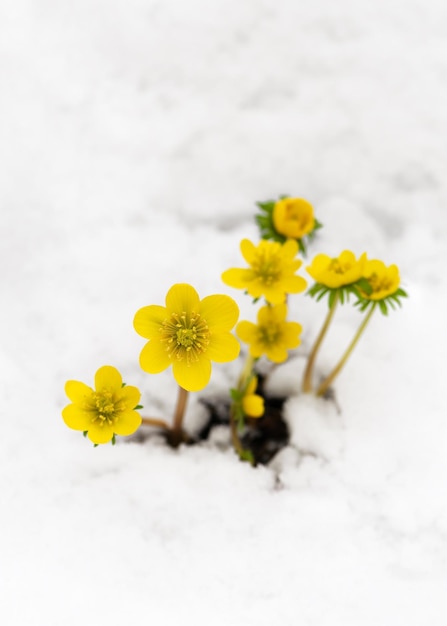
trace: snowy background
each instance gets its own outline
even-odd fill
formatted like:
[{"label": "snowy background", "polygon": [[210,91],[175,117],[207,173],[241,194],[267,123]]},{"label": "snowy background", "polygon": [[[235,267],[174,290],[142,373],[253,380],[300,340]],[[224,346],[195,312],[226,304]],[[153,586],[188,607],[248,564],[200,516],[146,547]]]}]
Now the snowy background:
[{"label": "snowy background", "polygon": [[[434,0],[317,0],[311,4],[292,0],[76,0],[0,0],[0,202],[1,262],[0,619],[5,626],[160,625],[445,626],[447,619],[447,418],[445,409],[447,184],[447,3]],[[69,377],[91,384],[97,367],[111,363],[143,391],[144,415],[170,417],[176,391],[169,371],[152,378],[139,371],[138,354],[144,342],[131,327],[135,310],[147,304],[163,304],[166,291],[175,282],[190,282],[201,294],[228,293],[238,300],[243,318],[255,319],[248,300],[219,281],[222,270],[241,265],[239,239],[258,237],[253,221],[254,203],[285,193],[309,199],[325,227],[310,252],[337,254],[346,247],[399,265],[409,300],[387,319],[377,314],[335,386],[340,413],[333,404],[297,395],[286,406],[293,441],[270,466],[253,469],[237,460],[221,432],[207,445],[171,451],[157,437],[94,449],[80,434],[65,428],[59,412],[67,402],[63,385]],[[296,392],[305,357],[327,311],[308,298],[298,295],[291,300],[292,315],[304,326],[303,343],[291,361],[272,376],[271,391]],[[317,376],[328,371],[347,344],[359,322],[358,312],[340,309],[318,363]],[[204,416],[197,397],[223,392],[238,377],[240,362],[214,367],[210,387],[190,399],[186,423],[192,430]]]}]

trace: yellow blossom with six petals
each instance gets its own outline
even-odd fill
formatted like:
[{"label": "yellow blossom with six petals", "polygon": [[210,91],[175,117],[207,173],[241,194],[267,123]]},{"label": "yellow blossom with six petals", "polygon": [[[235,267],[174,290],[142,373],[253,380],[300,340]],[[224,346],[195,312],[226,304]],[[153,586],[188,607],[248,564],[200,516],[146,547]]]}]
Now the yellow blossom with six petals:
[{"label": "yellow blossom with six petals", "polygon": [[300,239],[311,232],[315,226],[315,222],[313,206],[305,200],[300,198],[283,198],[276,202],[273,209],[272,217],[274,226],[277,232],[289,238]]},{"label": "yellow blossom with six petals", "polygon": [[72,403],[66,406],[62,412],[64,422],[69,428],[85,432],[94,444],[104,444],[110,442],[117,435],[127,436],[133,434],[141,424],[142,420],[139,414],[134,410],[137,406],[141,395],[139,390],[132,386],[123,386],[121,374],[116,368],[107,365],[98,369],[95,375],[95,390],[80,381],[68,380],[65,387],[66,394]]},{"label": "yellow blossom with six petals", "polygon": [[242,254],[250,267],[246,269],[242,268],[233,268],[226,271],[221,275],[224,283],[235,288],[244,289],[254,298],[264,297],[270,304],[278,304],[283,303],[287,293],[299,293],[305,290],[308,283],[301,277],[294,274],[301,267],[302,262],[295,258],[298,252],[298,243],[292,239],[287,240],[284,244],[265,240],[261,240],[257,246],[247,239],[242,239],[240,246]]},{"label": "yellow blossom with six petals", "polygon": [[160,373],[172,365],[174,378],[181,387],[188,391],[199,391],[208,384],[211,374],[211,361],[222,362],[232,361],[238,356],[240,349],[239,342],[230,332],[236,323],[239,315],[239,309],[234,300],[226,295],[210,295],[201,300],[192,285],[180,283],[172,286],[166,296],[165,306],[152,305],[141,308],[136,314],[134,320],[134,327],[137,333],[148,340],[140,355],[140,364],[143,370],[152,374]]},{"label": "yellow blossom with six petals", "polygon": [[365,263],[362,276],[368,283],[371,289],[370,294],[359,288],[361,295],[364,299],[377,301],[382,300],[393,294],[399,289],[400,281],[399,268],[394,264],[387,267],[381,260],[370,260]]},{"label": "yellow blossom with six petals", "polygon": [[299,346],[301,342],[299,335],[301,334],[302,327],[298,322],[286,322],[287,308],[286,304],[279,304],[275,306],[265,306],[260,308],[257,318],[257,324],[247,321],[241,321],[237,326],[236,330],[239,337],[244,342],[249,344],[249,353],[254,358],[258,358],[265,354],[267,358],[276,363],[284,362],[287,358],[287,350],[295,348]]},{"label": "yellow blossom with six petals", "polygon": [[306,267],[307,273],[317,282],[329,288],[333,289],[352,284],[356,282],[362,277],[363,271],[366,261],[366,253],[362,254],[358,261],[352,251],[345,250],[337,257],[330,257],[325,254],[319,254],[315,256],[310,266]]}]

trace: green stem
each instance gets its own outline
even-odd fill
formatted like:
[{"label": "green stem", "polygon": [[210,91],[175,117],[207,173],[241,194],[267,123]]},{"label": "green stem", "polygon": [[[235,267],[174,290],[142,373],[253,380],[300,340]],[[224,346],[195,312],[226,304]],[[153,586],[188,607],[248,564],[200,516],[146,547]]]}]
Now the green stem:
[{"label": "green stem", "polygon": [[[235,403],[233,402],[230,409],[230,424],[232,445],[238,455],[242,460],[244,449],[240,440],[238,432],[238,426],[235,414]],[[255,359],[250,355],[248,355],[238,380],[237,389],[239,392],[243,391],[247,383],[247,381],[252,374]]]},{"label": "green stem", "polygon": [[314,366],[317,355],[335,312],[339,297],[338,290],[335,294],[333,301],[332,306],[329,310],[319,334],[310,352],[303,378],[302,389],[303,393],[310,393],[312,390],[312,379]]},{"label": "green stem", "polygon": [[354,337],[339,362],[327,377],[323,381],[319,386],[316,392],[317,397],[324,395],[330,385],[343,368],[351,353],[355,347],[373,314],[376,307],[376,302],[374,302],[369,309],[368,313],[359,327]]},{"label": "green stem", "polygon": [[173,421],[173,425],[171,431],[172,438],[174,445],[178,445],[184,439],[183,432],[183,419],[186,407],[188,395],[188,391],[183,388],[179,386],[179,390],[178,394],[177,403],[175,410]]}]

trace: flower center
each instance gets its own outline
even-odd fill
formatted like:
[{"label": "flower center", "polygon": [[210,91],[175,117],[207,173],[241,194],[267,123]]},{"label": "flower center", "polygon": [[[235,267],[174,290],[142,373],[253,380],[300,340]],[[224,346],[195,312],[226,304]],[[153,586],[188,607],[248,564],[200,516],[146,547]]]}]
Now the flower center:
[{"label": "flower center", "polygon": [[300,226],[305,225],[306,221],[306,215],[303,214],[296,205],[291,203],[291,204],[287,205],[286,210],[286,220],[296,222]]},{"label": "flower center", "polygon": [[385,277],[381,277],[374,273],[367,279],[372,289],[373,293],[377,293],[383,291],[389,291],[393,285],[392,281]]},{"label": "flower center", "polygon": [[93,397],[95,408],[92,419],[92,423],[96,423],[102,426],[105,424],[111,425],[115,423],[117,418],[117,414],[119,410],[118,404],[114,402],[113,395],[110,391],[104,390],[99,392],[95,392]]},{"label": "flower center", "polygon": [[260,343],[266,346],[270,346],[276,343],[280,336],[280,327],[276,324],[270,324],[267,326],[262,326],[258,328],[258,335]]},{"label": "flower center", "polygon": [[278,282],[281,276],[280,260],[277,254],[268,253],[267,251],[260,250],[252,263],[252,267],[256,277],[256,279],[266,286],[270,286],[273,284]]},{"label": "flower center", "polygon": [[192,313],[188,316],[185,311],[182,314],[172,313],[170,317],[163,322],[160,329],[161,339],[166,345],[167,352],[172,360],[186,360],[188,365],[199,360],[199,355],[205,351],[209,343],[210,332],[207,322],[197,313]]},{"label": "flower center", "polygon": [[347,264],[346,263],[342,265],[339,260],[340,259],[335,258],[330,261],[328,270],[336,274],[343,274],[350,270],[351,266]]}]

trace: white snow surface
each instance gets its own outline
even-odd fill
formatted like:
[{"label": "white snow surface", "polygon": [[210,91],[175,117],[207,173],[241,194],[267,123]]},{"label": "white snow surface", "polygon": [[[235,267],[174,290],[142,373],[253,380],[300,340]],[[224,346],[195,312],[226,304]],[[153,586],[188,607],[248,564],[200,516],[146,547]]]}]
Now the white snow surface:
[{"label": "white snow surface", "polygon": [[[445,409],[447,182],[447,4],[439,0],[334,1],[218,0],[0,0],[0,204],[1,260],[0,621],[6,626],[230,625],[261,626],[444,626],[447,622],[447,422]],[[92,383],[95,370],[106,363],[118,367],[127,382],[142,388],[144,414],[171,417],[177,388],[170,372],[150,377],[139,369],[138,356],[144,342],[132,328],[133,315],[142,305],[163,304],[166,291],[176,281],[193,284],[201,296],[225,292],[238,300],[242,319],[255,319],[255,309],[244,295],[221,284],[221,271],[241,265],[240,238],[257,239],[253,203],[286,193],[309,199],[324,227],[310,252],[336,254],[346,248],[399,265],[408,298],[399,312],[375,317],[335,385],[337,405],[297,393],[305,357],[327,311],[304,294],[291,298],[291,315],[303,325],[303,343],[269,381],[270,392],[291,394],[285,409],[292,441],[268,466],[254,469],[238,460],[220,431],[209,444],[172,450],[155,433],[141,442],[134,437],[96,448],[61,422],[67,378]],[[356,330],[360,314],[345,307],[338,312],[318,362],[317,377],[328,372]],[[239,375],[242,360],[214,367],[210,387],[190,398],[185,426],[193,430],[204,417],[199,398],[225,393]]]}]

